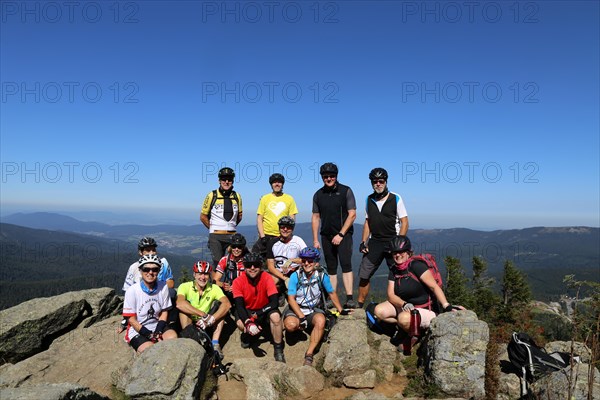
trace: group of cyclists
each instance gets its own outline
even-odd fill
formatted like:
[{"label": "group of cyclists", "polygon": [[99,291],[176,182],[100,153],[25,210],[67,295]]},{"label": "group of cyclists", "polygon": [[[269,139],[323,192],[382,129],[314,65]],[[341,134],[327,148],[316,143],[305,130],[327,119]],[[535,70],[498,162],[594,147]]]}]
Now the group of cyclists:
[{"label": "group of cyclists", "polygon": [[[236,231],[242,217],[242,197],[232,189],[236,173],[229,167],[222,168],[218,173],[219,187],[208,194],[203,203],[200,220],[209,230],[208,246],[212,255],[212,262],[201,260],[193,265],[193,281],[181,284],[175,292],[172,272],[166,259],[156,256],[157,242],[152,238],[144,237],[138,244],[140,260],[130,266],[123,288],[125,295],[123,313],[126,332],[125,340],[139,353],[158,341],[181,337],[196,338],[198,330],[210,336],[214,350],[222,357],[220,338],[226,320],[233,321],[240,332],[241,348],[250,348],[262,334],[272,340],[275,361],[285,362],[283,336],[306,330],[310,338],[303,365],[310,366],[326,331],[331,316],[344,315],[364,306],[370,287],[370,280],[385,258],[389,269],[388,300],[375,307],[376,317],[396,326],[400,333],[412,330],[410,313],[416,311],[420,316],[417,329],[426,329],[437,313],[454,309],[446,300],[442,290],[422,261],[414,260],[410,241],[406,235],[408,228],[408,217],[402,198],[387,189],[388,174],[384,168],[375,168],[368,174],[374,191],[366,199],[366,216],[359,250],[363,253],[359,274],[358,300],[353,299],[352,247],[353,223],[356,218],[356,201],[351,188],[338,182],[338,167],[329,161],[319,168],[324,185],[313,195],[312,214],[312,246],[307,246],[303,239],[294,234],[298,210],[293,197],[283,192],[286,177],[277,173],[268,178],[272,191],[261,198],[257,212],[258,238],[250,250],[246,238]],[[337,275],[338,263],[341,267],[345,299],[343,304],[337,296]],[[326,269],[320,264],[324,258]]]}]

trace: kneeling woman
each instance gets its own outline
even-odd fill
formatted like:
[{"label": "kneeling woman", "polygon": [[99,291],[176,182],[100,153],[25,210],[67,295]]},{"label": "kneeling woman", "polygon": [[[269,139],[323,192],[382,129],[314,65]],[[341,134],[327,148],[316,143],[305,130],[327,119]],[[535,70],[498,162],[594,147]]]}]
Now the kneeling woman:
[{"label": "kneeling woman", "polygon": [[165,282],[156,280],[162,264],[160,260],[154,253],[140,257],[139,266],[141,274],[140,282],[129,287],[125,293],[123,315],[128,321],[128,327],[125,339],[139,354],[153,344],[161,340],[178,338],[176,333],[173,329],[168,329],[167,324],[168,311],[172,306],[168,287]]},{"label": "kneeling woman", "polygon": [[[396,236],[391,242],[391,251],[395,264],[389,272],[387,294],[388,300],[376,306],[375,313],[378,319],[397,324],[404,332],[410,332],[411,310],[416,309],[420,316],[420,325],[412,329],[420,330],[428,328],[432,319],[436,316],[437,312],[452,311],[452,306],[447,300],[442,290],[435,280],[427,265],[423,261],[411,259],[412,255],[410,239],[405,236]],[[442,306],[442,310],[437,309],[438,304]]]}]

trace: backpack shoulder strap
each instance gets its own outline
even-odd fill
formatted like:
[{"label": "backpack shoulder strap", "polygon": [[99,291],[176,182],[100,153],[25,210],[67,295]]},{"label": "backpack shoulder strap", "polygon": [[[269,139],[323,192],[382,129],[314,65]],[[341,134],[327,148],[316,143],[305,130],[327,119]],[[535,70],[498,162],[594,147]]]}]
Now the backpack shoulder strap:
[{"label": "backpack shoulder strap", "polygon": [[208,218],[210,219],[212,212],[212,210],[217,200],[217,190],[213,190],[212,193],[212,197],[210,205],[208,211]]}]

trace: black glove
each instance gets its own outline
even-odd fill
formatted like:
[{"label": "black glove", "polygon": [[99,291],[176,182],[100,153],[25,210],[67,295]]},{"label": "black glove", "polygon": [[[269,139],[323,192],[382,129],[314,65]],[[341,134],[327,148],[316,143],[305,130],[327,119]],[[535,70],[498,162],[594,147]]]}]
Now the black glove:
[{"label": "black glove", "polygon": [[306,317],[302,317],[301,319],[300,317],[300,328],[304,330],[305,329],[307,328],[308,324],[307,319],[306,321]]},{"label": "black glove", "polygon": [[156,328],[154,332],[156,334],[162,334],[164,331],[167,325],[167,322],[162,320],[160,320],[157,324]]},{"label": "black glove", "polygon": [[152,337],[152,332],[144,326],[143,325],[139,331],[139,333],[140,335],[145,337],[149,339]]},{"label": "black glove", "polygon": [[349,315],[351,311],[350,309],[342,309],[340,313],[340,315]]},{"label": "black glove", "polygon": [[273,309],[271,305],[268,305],[264,307],[261,310],[261,314],[265,314],[269,312]]},{"label": "black glove", "polygon": [[364,243],[366,242],[361,242],[359,246],[359,251],[362,252],[366,250],[368,250],[368,246]]},{"label": "black glove", "polygon": [[447,304],[449,305],[444,308],[443,308],[442,312],[451,312],[453,310],[453,306],[451,304]]}]

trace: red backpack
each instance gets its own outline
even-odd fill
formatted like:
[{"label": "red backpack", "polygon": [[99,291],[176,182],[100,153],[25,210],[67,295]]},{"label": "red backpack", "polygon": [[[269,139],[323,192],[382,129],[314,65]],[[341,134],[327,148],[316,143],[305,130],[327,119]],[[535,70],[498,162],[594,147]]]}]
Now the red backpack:
[{"label": "red backpack", "polygon": [[[442,277],[436,262],[434,255],[427,253],[418,255],[413,255],[408,261],[408,267],[407,271],[409,276],[413,279],[420,282],[418,278],[412,271],[410,267],[413,261],[420,261],[424,262],[427,266],[434,279],[440,288],[444,287]],[[431,292],[429,295],[429,300],[427,303],[420,305],[415,305],[415,307],[428,307],[431,311],[432,305],[432,296],[435,297]],[[402,275],[395,274],[396,282],[396,286],[399,282],[399,279]],[[428,292],[430,290],[427,288]]]}]

